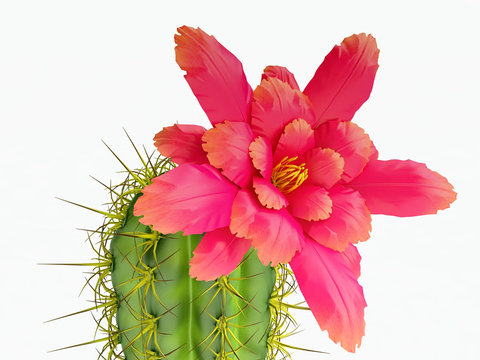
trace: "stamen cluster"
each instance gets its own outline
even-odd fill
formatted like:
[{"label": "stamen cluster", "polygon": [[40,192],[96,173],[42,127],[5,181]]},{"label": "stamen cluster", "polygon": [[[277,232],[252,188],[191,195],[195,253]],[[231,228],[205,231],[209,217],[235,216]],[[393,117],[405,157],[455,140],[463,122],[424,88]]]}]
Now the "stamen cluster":
[{"label": "stamen cluster", "polygon": [[279,189],[283,194],[287,194],[298,188],[308,177],[308,169],[305,168],[305,163],[298,165],[292,163],[298,159],[298,157],[294,157],[290,158],[286,156],[273,168],[272,173],[271,180],[273,185]]}]

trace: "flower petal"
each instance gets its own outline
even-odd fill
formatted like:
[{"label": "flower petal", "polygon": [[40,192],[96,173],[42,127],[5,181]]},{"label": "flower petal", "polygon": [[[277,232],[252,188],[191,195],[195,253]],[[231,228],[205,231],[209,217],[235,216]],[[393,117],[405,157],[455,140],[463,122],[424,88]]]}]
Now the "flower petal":
[{"label": "flower petal", "polygon": [[176,51],[176,60],[181,69],[187,71],[185,78],[213,126],[226,120],[248,122],[250,117],[252,90],[246,79],[242,65],[238,59],[218,42],[214,37],[207,34],[199,28],[195,29],[187,26],[182,26],[176,30],[180,33],[175,35]]},{"label": "flower petal", "polygon": [[361,273],[361,269],[360,265],[361,257],[356,246],[352,244],[349,244],[345,250],[345,251],[341,253],[347,265],[351,270],[356,279],[360,278]]},{"label": "flower petal", "polygon": [[364,200],[357,191],[338,185],[330,189],[329,195],[333,203],[332,215],[327,219],[322,221],[303,222],[303,228],[315,241],[336,251],[344,251],[350,243],[357,243],[368,239],[371,228],[371,217]]},{"label": "flower petal", "polygon": [[351,120],[355,113],[365,101],[369,98],[378,66],[378,59],[379,51],[374,37],[363,33],[345,38],[340,46],[335,46],[326,57],[303,92],[308,96],[314,107],[318,124],[332,119]]},{"label": "flower petal", "polygon": [[184,125],[176,124],[172,126],[165,127],[158,133],[154,136],[154,144],[159,152],[166,157],[170,157],[176,164],[195,163],[199,164],[208,163],[208,160],[202,147],[202,143],[201,139],[206,130],[205,128],[195,125]]},{"label": "flower petal", "polygon": [[294,120],[285,126],[284,130],[279,140],[274,156],[274,163],[276,164],[282,160],[285,156],[291,157],[304,155],[303,154],[307,151],[315,147],[315,139],[314,132],[310,125],[302,118]]},{"label": "flower petal", "polygon": [[364,309],[366,305],[362,289],[346,262],[342,254],[327,248],[306,237],[303,250],[295,255],[290,264],[301,291],[306,301],[322,330],[327,330],[330,338],[336,343],[340,342],[341,346],[347,351],[355,352],[357,346],[360,346],[362,338],[365,332]]},{"label": "flower petal", "polygon": [[207,153],[210,164],[222,170],[222,174],[241,187],[245,186],[251,181],[254,169],[249,154],[249,146],[254,138],[249,123],[224,121],[226,122],[217,124],[216,123],[215,127],[205,132],[202,139],[204,141],[203,148]]},{"label": "flower petal", "polygon": [[345,162],[342,177],[342,181],[349,182],[359,174],[367,163],[372,150],[371,145],[372,143],[369,137],[362,128],[351,122],[333,121],[329,121],[319,126],[315,131],[316,146],[333,149],[341,155]]},{"label": "flower petal", "polygon": [[304,238],[302,229],[295,219],[288,213],[286,209],[276,210],[272,210],[264,208],[251,193],[245,190],[240,190],[235,198],[232,208],[230,230],[239,237],[244,237],[252,240],[252,245],[257,251],[258,257],[263,264],[268,265],[271,261],[271,266],[275,266],[281,263],[289,262],[296,252],[301,249],[301,244]]},{"label": "flower petal", "polygon": [[305,162],[305,166],[308,170],[308,177],[305,183],[321,186],[328,189],[337,183],[340,179],[343,172],[344,164],[344,160],[338,153],[331,149],[314,148],[306,152],[299,162]]},{"label": "flower petal", "polygon": [[134,216],[143,216],[139,221],[146,225],[152,225],[154,229],[162,233],[175,233],[182,230],[185,235],[192,234],[198,234],[214,230],[218,228],[228,226],[230,221],[231,206],[238,190],[236,186],[223,177],[216,169],[207,164],[200,165],[187,163],[179,166],[168,172],[153,179],[151,184],[142,189],[143,194],[137,201],[134,208]]},{"label": "flower petal", "polygon": [[250,225],[254,222],[256,213],[260,210],[261,206],[258,202],[252,195],[248,190],[242,189],[237,194],[234,200],[232,207],[230,227],[231,232],[239,237],[245,238],[249,238],[249,233]]},{"label": "flower petal", "polygon": [[199,280],[203,280],[208,281],[216,279],[223,275],[227,276],[233,271],[242,260],[244,255],[251,248],[251,241],[246,239],[238,238],[231,233],[228,227],[223,227],[206,233],[196,248],[193,252],[193,256],[190,262],[190,276]]},{"label": "flower petal", "polygon": [[371,153],[369,157],[369,161],[373,160],[377,160],[379,155],[379,153],[377,149],[373,143],[372,141],[370,146],[371,148]]},{"label": "flower petal", "polygon": [[263,74],[262,75],[262,80],[274,77],[275,78],[277,78],[282,81],[289,84],[292,88],[292,89],[296,89],[299,90],[299,87],[296,81],[294,76],[286,67],[278,66],[267,66],[264,70]]},{"label": "flower petal", "polygon": [[314,185],[304,184],[297,189],[290,193],[286,196],[289,204],[288,211],[294,216],[309,221],[315,221],[327,219],[330,215],[332,211],[332,201],[329,196],[327,191],[322,187]]},{"label": "flower petal", "polygon": [[260,171],[261,175],[266,179],[270,179],[272,172],[272,165],[273,159],[272,150],[270,142],[267,138],[259,136],[250,144],[249,149],[249,153],[255,168]]},{"label": "flower petal", "polygon": [[426,165],[409,160],[404,161],[400,160],[373,160],[367,165],[362,173],[348,185],[359,191],[366,201],[367,206],[373,214],[383,214],[403,217],[430,214],[435,214],[439,210],[447,209],[456,198],[456,194],[447,179],[436,172],[429,170]]},{"label": "flower petal", "polygon": [[255,134],[267,137],[271,143],[274,150],[278,140],[286,125],[297,118],[301,118],[307,121],[312,126],[315,122],[315,117],[308,98],[298,90],[294,90],[286,83],[276,78],[269,78],[266,80],[262,80],[259,86],[254,90],[252,108],[252,128]]},{"label": "flower petal", "polygon": [[288,202],[284,195],[268,180],[262,179],[264,178],[254,177],[253,182],[253,187],[256,194],[261,204],[267,208],[279,210],[284,207],[288,206]]}]

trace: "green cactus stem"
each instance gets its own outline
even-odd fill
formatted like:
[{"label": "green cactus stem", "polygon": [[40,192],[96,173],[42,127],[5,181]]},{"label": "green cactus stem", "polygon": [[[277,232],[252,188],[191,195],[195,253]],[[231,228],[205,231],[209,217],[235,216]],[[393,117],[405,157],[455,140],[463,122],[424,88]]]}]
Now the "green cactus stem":
[{"label": "green cactus stem", "polygon": [[[296,348],[283,343],[283,339],[293,333],[289,329],[295,322],[288,310],[300,306],[285,303],[284,298],[295,291],[296,285],[291,271],[284,263],[276,267],[265,266],[259,261],[254,248],[250,250],[236,269],[230,274],[209,282],[192,279],[189,275],[189,264],[193,251],[202,238],[203,234],[184,236],[181,232],[174,234],[162,234],[140,223],[133,213],[133,207],[143,188],[150,183],[151,179],[172,169],[174,165],[167,159],[150,155],[144,158],[134,145],[143,165],[139,170],[131,170],[114,154],[126,170],[127,178],[117,186],[108,186],[98,181],[109,191],[111,200],[108,211],[102,211],[79,205],[101,214],[104,218],[103,224],[95,231],[90,231],[89,240],[96,254],[94,261],[82,264],[61,264],[66,265],[82,265],[93,267],[94,275],[89,278],[87,283],[95,292],[95,306],[75,313],[93,312],[97,323],[96,333],[104,334],[97,339],[73,346],[104,342],[99,352],[99,359],[152,360],[162,359],[179,360],[225,360],[230,359],[253,360],[274,359],[279,355],[283,358],[290,358],[288,348]],[[91,239],[95,236],[99,237],[97,244]]]},{"label": "green cactus stem", "polygon": [[180,233],[162,235],[139,223],[137,217],[133,216],[133,208],[138,194],[129,205],[124,223],[111,241],[112,267],[112,282],[119,301],[116,317],[120,334],[119,338],[126,358],[187,360],[202,359],[265,359],[270,329],[270,312],[269,303],[275,280],[274,268],[261,264],[252,249],[233,273],[210,282],[193,280],[189,275],[189,263],[193,250],[203,235],[184,236]]}]

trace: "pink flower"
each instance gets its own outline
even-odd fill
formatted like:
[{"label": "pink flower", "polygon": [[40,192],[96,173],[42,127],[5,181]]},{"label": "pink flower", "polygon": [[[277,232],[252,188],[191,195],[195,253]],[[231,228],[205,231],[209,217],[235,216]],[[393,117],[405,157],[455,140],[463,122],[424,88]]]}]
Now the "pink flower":
[{"label": "pink flower", "polygon": [[330,338],[352,352],[360,345],[365,326],[363,289],[356,281],[360,274],[360,256],[354,244],[368,239],[371,228],[371,214],[412,216],[435,213],[448,207],[457,197],[452,187],[445,178],[421,164],[408,160],[377,160],[378,153],[365,131],[350,121],[357,110],[369,98],[378,66],[378,51],[375,39],[370,35],[361,34],[348,37],[328,54],[303,92],[299,88],[292,74],[284,67],[270,66],[265,69],[260,85],[253,91],[248,83],[239,60],[212,37],[201,30],[183,26],[175,37],[177,63],[186,73],[185,78],[214,127],[208,130],[196,125],[174,125],[163,129],[154,138],[157,149],[180,166],[154,180],[144,190],[135,207],[135,215],[143,217],[140,221],[163,233],[205,234],[191,261],[190,275],[200,280],[211,280],[233,271],[251,246],[256,249],[259,259],[265,264],[290,263],[302,292],[321,328],[328,331]]}]

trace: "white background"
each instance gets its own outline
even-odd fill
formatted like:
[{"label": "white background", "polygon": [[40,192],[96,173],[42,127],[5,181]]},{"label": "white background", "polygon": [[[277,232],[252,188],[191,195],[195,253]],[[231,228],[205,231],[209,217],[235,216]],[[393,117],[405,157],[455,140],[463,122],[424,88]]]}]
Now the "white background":
[{"label": "white background", "polygon": [[91,294],[77,297],[85,276],[79,268],[40,267],[36,262],[85,262],[93,255],[79,227],[96,228],[101,217],[57,200],[54,195],[99,208],[108,194],[87,175],[93,175],[104,181],[123,178],[114,172],[121,168],[99,139],[104,139],[132,168],[139,165],[122,130],[124,126],[137,143],[151,146],[154,133],[175,122],[210,126],[175,62],[173,36],[178,25],[200,26],[214,36],[242,61],[250,84],[257,86],[263,68],[270,64],[286,65],[295,75],[302,89],[330,49],[351,33],[366,32],[375,35],[380,49],[380,66],[371,97],[353,119],[367,130],[383,158],[415,159],[446,176],[459,194],[452,208],[434,216],[411,218],[374,216],[372,238],[359,246],[363,257],[361,281],[368,304],[366,311],[366,336],[357,354],[348,354],[318,329],[311,313],[297,314],[303,332],[288,342],[330,352],[329,356],[295,352],[293,359],[480,359],[479,211],[480,153],[478,134],[480,92],[479,3],[475,1],[403,1],[399,2],[339,1],[181,1],[174,3],[163,1],[8,1],[0,2],[0,34],[1,208],[1,246],[0,329],[1,357],[5,359],[97,359],[94,346],[48,354],[48,350],[93,339],[94,322],[88,314],[45,325],[42,321],[84,308]]}]

